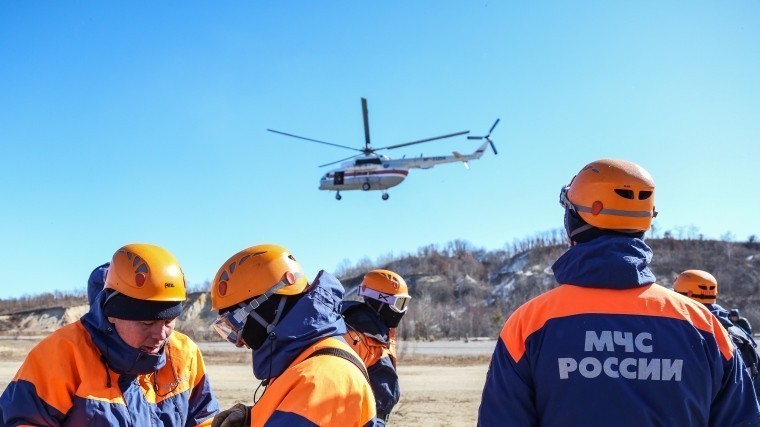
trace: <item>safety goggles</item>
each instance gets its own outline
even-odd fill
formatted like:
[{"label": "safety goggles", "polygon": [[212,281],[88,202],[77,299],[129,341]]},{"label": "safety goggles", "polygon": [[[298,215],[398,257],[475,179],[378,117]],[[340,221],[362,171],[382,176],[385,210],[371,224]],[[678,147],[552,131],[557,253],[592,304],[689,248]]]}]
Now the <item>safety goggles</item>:
[{"label": "safety goggles", "polygon": [[286,286],[294,284],[300,274],[296,275],[290,272],[286,272],[280,281],[267,291],[247,304],[240,303],[240,307],[219,315],[217,319],[212,323],[212,327],[222,338],[231,343],[237,345],[242,341],[242,332],[249,315],[259,316],[252,312],[267,300],[280,289]]},{"label": "safety goggles", "polygon": [[567,195],[569,189],[569,185],[566,185],[561,188],[559,199],[559,202],[562,207],[575,211],[576,211],[576,207],[569,199]]},{"label": "safety goggles", "polygon": [[401,295],[397,296],[376,291],[365,287],[360,293],[360,296],[370,298],[388,304],[390,309],[398,313],[403,313],[407,311],[409,302],[411,297],[407,295]]}]

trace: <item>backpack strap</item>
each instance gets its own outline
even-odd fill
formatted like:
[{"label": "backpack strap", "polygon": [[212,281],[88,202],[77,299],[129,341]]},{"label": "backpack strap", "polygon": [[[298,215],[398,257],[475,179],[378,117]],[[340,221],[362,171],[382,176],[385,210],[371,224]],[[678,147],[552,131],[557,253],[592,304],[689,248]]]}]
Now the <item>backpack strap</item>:
[{"label": "backpack strap", "polygon": [[355,356],[351,353],[345,350],[338,348],[330,347],[326,347],[317,350],[310,354],[305,360],[314,357],[324,355],[329,355],[339,357],[344,359],[350,362],[356,366],[364,376],[368,383],[370,382],[368,373],[362,362]]}]

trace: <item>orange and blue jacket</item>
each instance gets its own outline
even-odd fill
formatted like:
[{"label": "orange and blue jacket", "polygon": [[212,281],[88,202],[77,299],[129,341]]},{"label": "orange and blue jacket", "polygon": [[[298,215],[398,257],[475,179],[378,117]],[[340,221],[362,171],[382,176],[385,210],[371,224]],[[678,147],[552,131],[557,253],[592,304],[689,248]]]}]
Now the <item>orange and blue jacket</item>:
[{"label": "orange and blue jacket", "polygon": [[328,273],[321,271],[308,290],[283,317],[273,330],[268,340],[253,352],[254,375],[268,383],[264,392],[251,410],[251,426],[286,426],[290,427],[313,426],[357,427],[373,425],[376,412],[372,390],[360,368],[350,361],[333,355],[309,356],[321,348],[333,348],[345,351],[356,358],[356,363],[363,367],[361,361],[341,336],[347,330],[340,311],[344,290],[339,281]]},{"label": "orange and blue jacket", "polygon": [[367,367],[371,385],[375,398],[377,413],[377,425],[384,425],[392,410],[399,400],[400,392],[398,377],[396,370],[396,344],[395,335],[396,329],[386,326],[372,308],[361,302],[353,301],[343,302],[342,312],[349,331],[343,336],[346,341],[361,358]]},{"label": "orange and blue jacket", "polygon": [[146,354],[125,344],[104,317],[100,309],[103,293],[89,311],[80,321],[63,327],[51,334],[34,347],[11,382],[0,397],[0,423],[4,426],[30,425],[41,426],[183,426],[210,425],[212,418],[220,410],[211,390],[200,351],[194,342],[180,332],[173,332],[159,355]]},{"label": "orange and blue jacket", "polygon": [[487,376],[479,412],[478,426],[588,426],[605,425],[626,426],[724,426],[759,425],[760,409],[748,375],[727,334],[718,321],[703,305],[655,284],[655,278],[648,266],[653,253],[642,240],[623,236],[604,236],[571,247],[552,267],[559,286],[524,304],[510,316],[500,334]]}]

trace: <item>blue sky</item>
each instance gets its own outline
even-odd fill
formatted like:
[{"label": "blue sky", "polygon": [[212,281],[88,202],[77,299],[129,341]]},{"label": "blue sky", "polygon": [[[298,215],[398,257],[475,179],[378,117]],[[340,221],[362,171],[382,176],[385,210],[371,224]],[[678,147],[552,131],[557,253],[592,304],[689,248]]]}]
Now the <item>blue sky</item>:
[{"label": "blue sky", "polygon": [[[408,2],[291,1],[287,2],[0,2],[0,236],[1,298],[84,287],[90,270],[127,242],[147,242],[164,246],[177,256],[191,285],[210,280],[227,257],[250,245],[270,242],[289,247],[311,276],[322,268],[332,271],[342,262],[416,251],[421,246],[463,239],[488,250],[562,225],[562,211],[557,202],[558,191],[585,163],[607,156],[641,163],[656,179],[660,229],[693,227],[712,239],[731,231],[738,241],[758,233],[760,133],[760,2],[744,1]],[[467,170],[456,164],[415,171],[382,202],[379,192],[346,192],[340,202],[317,188],[322,164],[351,155],[349,151],[266,133],[267,127],[358,148],[363,144],[360,97],[368,98],[371,137],[376,147],[465,130],[482,135],[498,116],[502,120],[493,135],[500,155],[489,152]],[[458,137],[387,152],[393,156],[438,155],[474,151],[479,142]]]}]

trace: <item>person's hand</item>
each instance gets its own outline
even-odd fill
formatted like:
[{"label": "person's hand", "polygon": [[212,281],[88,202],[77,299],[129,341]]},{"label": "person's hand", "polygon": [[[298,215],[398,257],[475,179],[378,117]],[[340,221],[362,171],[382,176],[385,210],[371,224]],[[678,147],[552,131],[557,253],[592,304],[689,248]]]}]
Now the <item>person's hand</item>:
[{"label": "person's hand", "polygon": [[248,427],[250,424],[250,414],[251,408],[241,403],[238,403],[229,409],[221,412],[214,417],[211,427]]}]

